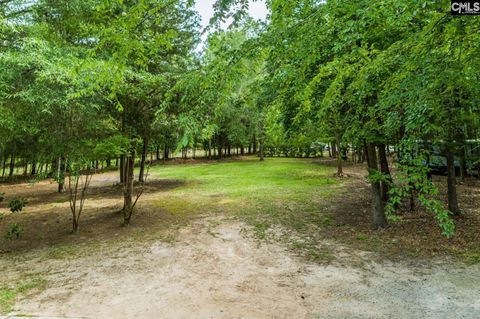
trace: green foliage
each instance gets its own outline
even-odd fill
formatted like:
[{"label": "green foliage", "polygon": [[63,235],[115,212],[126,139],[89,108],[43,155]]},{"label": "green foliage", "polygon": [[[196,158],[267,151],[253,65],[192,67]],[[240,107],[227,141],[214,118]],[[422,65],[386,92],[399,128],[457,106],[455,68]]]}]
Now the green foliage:
[{"label": "green foliage", "polygon": [[[454,234],[455,226],[453,221],[450,216],[449,212],[445,209],[443,204],[438,198],[438,189],[428,177],[429,169],[425,164],[428,152],[424,150],[414,149],[411,148],[419,144],[406,141],[403,141],[403,155],[398,166],[398,170],[395,183],[390,184],[390,199],[386,206],[386,214],[392,219],[396,219],[395,211],[401,203],[403,199],[410,197],[414,193],[424,207],[435,216],[444,236],[450,237]],[[412,156],[413,152],[416,156]]]},{"label": "green foliage", "polygon": [[10,225],[6,234],[5,233],[5,238],[9,240],[12,240],[21,238],[24,232],[23,228],[17,224],[16,223]]},{"label": "green foliage", "polygon": [[21,212],[27,203],[27,201],[23,199],[13,199],[13,200],[9,202],[9,207],[12,213]]}]

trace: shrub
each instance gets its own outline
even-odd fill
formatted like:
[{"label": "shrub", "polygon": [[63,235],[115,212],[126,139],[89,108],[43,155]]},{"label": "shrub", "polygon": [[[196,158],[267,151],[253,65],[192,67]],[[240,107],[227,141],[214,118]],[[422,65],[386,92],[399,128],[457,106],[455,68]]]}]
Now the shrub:
[{"label": "shrub", "polygon": [[9,207],[12,213],[20,212],[25,206],[26,205],[26,201],[22,199],[15,199],[11,201],[10,200]]},{"label": "shrub", "polygon": [[7,239],[11,240],[15,239],[19,239],[23,234],[23,228],[21,227],[17,224],[11,224],[9,227],[9,229],[6,234],[5,237]]}]

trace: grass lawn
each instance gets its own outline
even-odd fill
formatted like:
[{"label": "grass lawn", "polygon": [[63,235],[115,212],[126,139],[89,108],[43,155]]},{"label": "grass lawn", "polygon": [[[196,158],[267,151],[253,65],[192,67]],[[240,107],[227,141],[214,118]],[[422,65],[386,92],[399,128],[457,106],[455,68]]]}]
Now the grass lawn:
[{"label": "grass lawn", "polygon": [[334,177],[335,168],[320,165],[309,160],[269,158],[262,162],[255,158],[246,158],[240,161],[202,164],[156,166],[151,168],[150,174],[155,178],[165,178],[185,181],[185,186],[173,190],[166,196],[162,196],[154,204],[175,214],[189,216],[196,213],[219,213],[241,219],[254,227],[256,235],[263,239],[270,235],[274,235],[272,226],[281,225],[289,234],[276,239],[284,240],[294,249],[305,252],[315,259],[329,255],[328,253],[314,249],[315,243],[311,233],[322,226],[328,226],[332,220],[324,211],[325,199],[336,192],[342,191],[340,180]]}]

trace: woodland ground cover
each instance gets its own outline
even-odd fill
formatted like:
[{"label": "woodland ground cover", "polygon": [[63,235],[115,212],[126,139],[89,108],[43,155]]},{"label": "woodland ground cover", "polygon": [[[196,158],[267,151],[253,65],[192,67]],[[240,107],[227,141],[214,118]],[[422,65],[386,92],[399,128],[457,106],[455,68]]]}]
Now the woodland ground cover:
[{"label": "woodland ground cover", "polygon": [[[415,0],[356,1],[266,0],[267,18],[257,22],[247,15],[250,0],[216,0],[210,25],[202,31],[193,0],[0,0],[0,204],[4,211],[0,223],[2,256],[25,256],[40,250],[46,263],[67,259],[77,263],[73,273],[92,265],[79,263],[95,246],[98,252],[110,245],[132,249],[140,241],[172,241],[183,228],[190,235],[167,254],[176,255],[185,244],[197,247],[201,253],[187,249],[188,256],[210,263],[209,255],[229,269],[222,252],[239,258],[239,265],[246,261],[246,249],[227,240],[234,237],[251,249],[253,243],[240,236],[237,225],[221,225],[222,235],[217,238],[212,224],[210,237],[187,226],[193,217],[215,214],[235,218],[251,226],[257,238],[281,244],[318,265],[336,259],[339,248],[375,252],[368,257],[441,257],[464,270],[457,262],[479,263],[478,182],[480,175],[480,72],[480,21],[477,16],[451,14],[451,1]],[[14,287],[2,289],[3,303],[9,305],[16,294],[41,285],[42,280],[23,280],[16,269],[7,267],[5,275]],[[188,166],[151,166],[152,162],[179,163],[170,159],[179,153]],[[109,258],[98,261],[117,267],[137,258],[138,250],[131,257],[113,262]],[[259,255],[254,273],[261,274],[263,259]],[[296,157],[305,159],[272,159],[268,156]],[[423,316],[421,304],[412,317]],[[246,156],[239,162],[230,161],[236,155]],[[217,251],[204,251],[214,242]],[[435,170],[447,176],[432,176]],[[229,286],[228,275],[222,283]]]},{"label": "woodland ground cover", "polygon": [[[50,181],[33,184],[9,184],[0,186],[0,191],[7,191],[28,200],[28,204],[20,214],[7,213],[6,205],[2,204],[3,218],[0,222],[2,232],[12,222],[20,224],[25,232],[20,240],[0,239],[2,262],[17,264],[34,260],[71,260],[104,254],[157,241],[174,243],[179,231],[195,221],[219,216],[244,222],[246,235],[263,242],[278,242],[289,251],[315,263],[328,264],[337,258],[339,250],[375,252],[369,260],[402,259],[449,258],[469,263],[478,263],[480,240],[477,233],[480,217],[476,208],[480,199],[476,190],[478,181],[473,179],[460,186],[462,191],[461,204],[466,213],[457,221],[460,231],[454,238],[446,239],[427,213],[413,215],[407,211],[399,222],[394,222],[385,232],[375,232],[368,223],[360,222],[368,212],[369,202],[359,204],[358,197],[362,198],[369,189],[362,165],[347,165],[345,178],[335,176],[335,162],[331,160],[269,158],[260,163],[255,157],[244,157],[236,160],[176,162],[151,166],[148,186],[136,220],[129,227],[121,227],[120,202],[115,196],[120,190],[112,172],[94,175],[88,200],[81,234],[73,235],[67,231],[69,222],[67,194],[56,194],[55,184]],[[26,269],[2,280],[1,300],[3,311],[9,311],[17,298],[50,287],[45,279],[45,273],[37,269],[34,273]],[[211,236],[217,236],[215,228],[217,221],[212,221],[205,226]],[[434,178],[440,183],[444,177]]]}]

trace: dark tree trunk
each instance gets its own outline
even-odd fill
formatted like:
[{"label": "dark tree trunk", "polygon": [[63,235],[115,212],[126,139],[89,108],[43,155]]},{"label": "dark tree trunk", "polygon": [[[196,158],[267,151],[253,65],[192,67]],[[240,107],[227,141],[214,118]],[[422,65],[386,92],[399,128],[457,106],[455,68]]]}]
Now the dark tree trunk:
[{"label": "dark tree trunk", "polygon": [[135,151],[131,151],[133,152],[126,158],[125,180],[124,187],[124,206],[123,210],[124,220],[124,225],[129,225],[133,211],[133,199],[132,201],[133,194],[134,172]]},{"label": "dark tree trunk", "polygon": [[164,160],[168,160],[169,158],[169,149],[167,145],[165,143],[164,148],[164,154],[163,158]]},{"label": "dark tree trunk", "polygon": [[240,154],[243,155],[245,154],[245,150],[243,146],[241,146],[240,150]]},{"label": "dark tree trunk", "polygon": [[456,187],[456,178],[454,160],[454,155],[452,150],[450,146],[447,146],[447,155],[446,153],[447,161],[447,177],[448,199],[448,208],[450,212],[454,215],[460,215],[460,210],[458,205],[458,201]]},{"label": "dark tree trunk", "polygon": [[141,156],[140,167],[139,176],[139,180],[138,178],[139,183],[143,183],[144,182],[145,166],[147,153],[148,147],[148,140],[145,136],[143,139],[143,143]]},{"label": "dark tree trunk", "polygon": [[259,153],[260,161],[264,161],[264,138],[262,137],[259,142]]},{"label": "dark tree trunk", "polygon": [[[339,153],[337,156],[337,175],[339,176],[343,176],[343,172],[342,157]],[[338,147],[338,150],[340,150],[341,146],[341,136],[339,132],[336,132],[335,136],[336,140],[336,143]]]},{"label": "dark tree trunk", "polygon": [[120,183],[123,184],[125,183],[125,155],[121,155],[120,158],[120,164],[119,168],[120,174]]},{"label": "dark tree trunk", "polygon": [[[372,195],[372,208],[371,206],[372,214],[373,224],[376,229],[385,228],[387,224],[384,207],[384,203],[382,198],[382,194],[380,182],[376,181],[371,181]],[[377,158],[376,149],[375,145],[371,143],[367,143],[366,147],[367,149],[367,158],[370,175],[378,172],[378,165]]]},{"label": "dark tree trunk", "polygon": [[12,151],[11,158],[10,157],[9,173],[9,174],[10,179],[13,175],[15,166],[15,155],[14,151]]},{"label": "dark tree trunk", "polygon": [[25,159],[23,174],[23,176],[27,176],[28,170],[28,163]]},{"label": "dark tree trunk", "polygon": [[379,145],[379,150],[380,168],[383,175],[387,177],[387,181],[382,181],[381,184],[382,196],[384,203],[388,202],[389,198],[389,194],[388,193],[390,189],[389,183],[391,180],[391,176],[389,168],[388,161],[386,153],[386,147],[383,143]]},{"label": "dark tree trunk", "polygon": [[157,161],[160,160],[160,148],[158,144],[156,147],[156,159]]},{"label": "dark tree trunk", "polygon": [[2,172],[2,177],[4,177],[5,176],[6,164],[8,156],[6,152],[5,151],[3,157]]},{"label": "dark tree trunk", "polygon": [[57,167],[57,175],[58,189],[58,193],[62,193],[64,190],[64,177],[63,173],[64,169],[64,162],[61,157],[58,158]]}]

